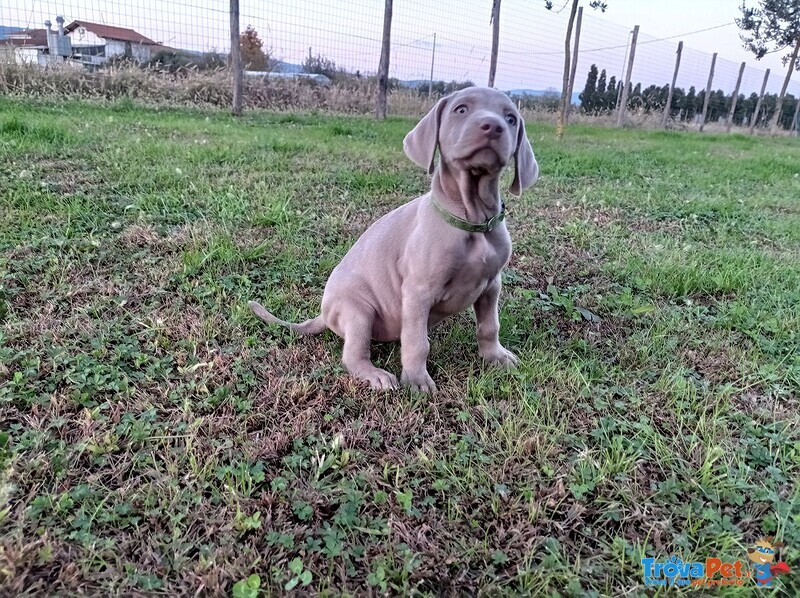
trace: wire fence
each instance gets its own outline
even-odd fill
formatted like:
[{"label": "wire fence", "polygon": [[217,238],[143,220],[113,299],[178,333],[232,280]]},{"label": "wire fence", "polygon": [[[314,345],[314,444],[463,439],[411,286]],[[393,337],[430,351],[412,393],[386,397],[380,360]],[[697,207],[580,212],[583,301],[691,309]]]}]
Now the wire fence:
[{"label": "wire fence", "polygon": [[[226,56],[230,52],[229,7],[228,0],[133,0],[102,2],[98,0],[17,0],[0,6],[0,59],[47,63],[48,45],[40,46],[46,20],[55,24],[57,15],[63,15],[68,37],[72,37],[72,52],[111,39],[112,33],[96,25],[131,30],[148,41],[148,51],[138,56],[151,59],[159,52],[180,51],[190,55],[216,54]],[[302,70],[310,55],[341,71],[368,77],[375,74],[380,59],[384,3],[364,0],[240,0],[240,28],[253,27],[262,42],[271,70],[294,73]],[[457,0],[394,0],[389,77],[408,86],[424,86],[433,81],[486,83],[492,47],[490,16],[492,3]],[[504,90],[536,94],[560,92],[564,60],[564,40],[569,10],[547,11],[543,2],[524,0],[502,0],[496,87]],[[573,102],[583,88],[591,65],[622,82],[631,39],[631,28],[610,22],[607,16],[587,9],[583,16]],[[632,86],[665,86],[671,82],[679,36],[661,40],[642,31],[638,39],[632,74]],[[687,92],[693,86],[697,93],[706,88],[712,55],[691,49],[691,35],[687,37],[675,86]],[[717,57],[712,90],[722,90],[728,97],[735,89],[740,63]],[[744,70],[739,93],[746,97],[759,92],[765,73],[753,60]],[[786,72],[772,72],[766,87],[767,94],[779,92]],[[800,74],[795,73],[788,89],[790,103],[800,96]],[[736,35],[735,23],[723,23],[705,29],[719,29],[721,35]],[[95,52],[94,67],[111,57],[109,48]],[[38,31],[26,45],[19,40],[27,33]],[[118,36],[136,38],[130,33],[114,33]],[[125,44],[117,44],[117,52],[124,51]],[[691,21],[687,21],[687,34],[692,32]]]}]

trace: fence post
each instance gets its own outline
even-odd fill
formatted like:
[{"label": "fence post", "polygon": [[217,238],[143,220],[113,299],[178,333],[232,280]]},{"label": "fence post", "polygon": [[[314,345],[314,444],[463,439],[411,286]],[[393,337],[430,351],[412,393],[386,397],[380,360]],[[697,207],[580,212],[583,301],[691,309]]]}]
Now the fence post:
[{"label": "fence post", "polygon": [[617,90],[616,100],[614,106],[615,111],[619,105],[624,85],[624,81],[625,69],[627,62],[628,58],[629,46],[630,38],[633,32],[629,31],[626,41],[625,52],[623,60],[622,69],[617,84],[618,92]]},{"label": "fence post", "polygon": [[582,19],[583,7],[579,7],[577,17],[575,38],[569,84],[567,99],[566,116],[565,120],[567,124],[568,122],[572,106],[572,98],[576,73],[578,58]]},{"label": "fence post", "polygon": [[635,55],[636,44],[638,39],[639,25],[634,26],[629,57],[626,73],[617,114],[617,126],[622,126],[624,119],[628,97],[628,88],[630,84]]},{"label": "fence post", "polygon": [[796,105],[793,119],[792,136],[796,137],[800,135],[800,98],[798,98]]},{"label": "fence post", "polygon": [[490,68],[488,82],[488,87],[493,87],[496,73],[499,41],[499,23],[501,0],[494,0],[493,3],[491,16],[492,30],[492,42],[490,62]]},{"label": "fence post", "polygon": [[766,87],[770,73],[770,69],[767,69],[763,80],[759,96],[752,118],[749,129],[749,133],[752,135],[758,119],[764,96]]},{"label": "fence post", "polygon": [[390,58],[390,40],[392,16],[392,10],[393,0],[385,0],[385,6],[383,32],[381,53],[378,72],[378,92],[376,106],[376,117],[379,119],[385,119],[387,110],[388,81]]},{"label": "fence post", "polygon": [[668,119],[671,114],[672,101],[677,77],[679,70],[683,46],[683,42],[680,41],[677,48],[676,57],[676,61],[673,75],[664,112],[662,116],[662,127],[666,127]]},{"label": "fence post", "polygon": [[737,80],[733,94],[731,106],[729,112],[727,119],[726,126],[726,132],[730,132],[733,122],[734,115],[737,104],[739,91],[746,63],[742,61],[740,68]]},{"label": "fence post", "polygon": [[705,93],[704,101],[701,120],[699,131],[703,132],[710,100],[711,93],[711,87],[713,83],[713,79],[717,54],[718,53],[713,53],[710,71]]},{"label": "fence post", "polygon": [[232,113],[236,116],[241,115],[242,109],[242,80],[243,76],[241,58],[240,35],[239,10],[239,0],[230,0],[230,28],[231,50],[230,50],[232,77],[233,75],[233,98]]},{"label": "fence post", "polygon": [[428,94],[428,98],[430,99],[432,92],[432,88],[434,72],[434,66],[436,46],[436,32],[433,35],[433,44],[431,60],[431,69],[430,74]]}]

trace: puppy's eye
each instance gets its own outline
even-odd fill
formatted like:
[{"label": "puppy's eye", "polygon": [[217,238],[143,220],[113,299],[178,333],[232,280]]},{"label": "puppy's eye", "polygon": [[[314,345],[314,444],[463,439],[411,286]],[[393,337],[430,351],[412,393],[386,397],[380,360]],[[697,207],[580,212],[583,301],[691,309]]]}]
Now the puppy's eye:
[{"label": "puppy's eye", "polygon": [[461,104],[455,108],[455,112],[460,113],[458,114],[463,114],[467,113],[468,109],[467,105]]},{"label": "puppy's eye", "polygon": [[506,120],[511,126],[515,126],[517,122],[517,120],[515,116],[510,114],[506,116]]}]

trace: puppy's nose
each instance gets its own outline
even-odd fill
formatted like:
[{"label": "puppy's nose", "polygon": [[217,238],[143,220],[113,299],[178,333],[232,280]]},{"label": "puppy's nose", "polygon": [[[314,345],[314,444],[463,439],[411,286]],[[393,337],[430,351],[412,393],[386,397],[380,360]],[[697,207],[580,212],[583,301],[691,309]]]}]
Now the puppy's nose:
[{"label": "puppy's nose", "polygon": [[485,135],[491,139],[495,139],[502,135],[504,128],[503,122],[498,119],[488,117],[481,120],[478,127],[483,131]]}]

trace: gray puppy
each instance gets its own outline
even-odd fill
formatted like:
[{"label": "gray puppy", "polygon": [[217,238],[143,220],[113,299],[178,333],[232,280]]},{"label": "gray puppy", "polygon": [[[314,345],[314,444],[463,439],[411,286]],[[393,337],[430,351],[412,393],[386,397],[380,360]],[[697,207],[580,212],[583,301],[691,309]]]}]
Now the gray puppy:
[{"label": "gray puppy", "polygon": [[[504,221],[505,208],[499,194],[499,178],[504,167],[513,159],[516,173],[509,191],[517,196],[537,180],[539,169],[522,120],[514,104],[505,94],[492,88],[471,87],[442,98],[404,139],[404,152],[413,162],[433,173],[431,191],[389,212],[367,229],[335,268],[326,283],[320,315],[297,325],[280,320],[252,300],[249,304],[256,316],[269,323],[283,325],[300,334],[317,334],[328,328],[344,339],[342,362],[350,374],[377,389],[397,389],[397,377],[370,362],[370,341],[401,341],[402,384],[417,391],[432,392],[437,389],[426,368],[429,347],[428,331],[444,319],[473,306],[476,315],[479,355],[490,364],[513,366],[519,359],[499,343],[498,299],[501,287],[501,271],[511,256],[511,240]],[[440,165],[434,172],[434,156],[439,147]]]}]

